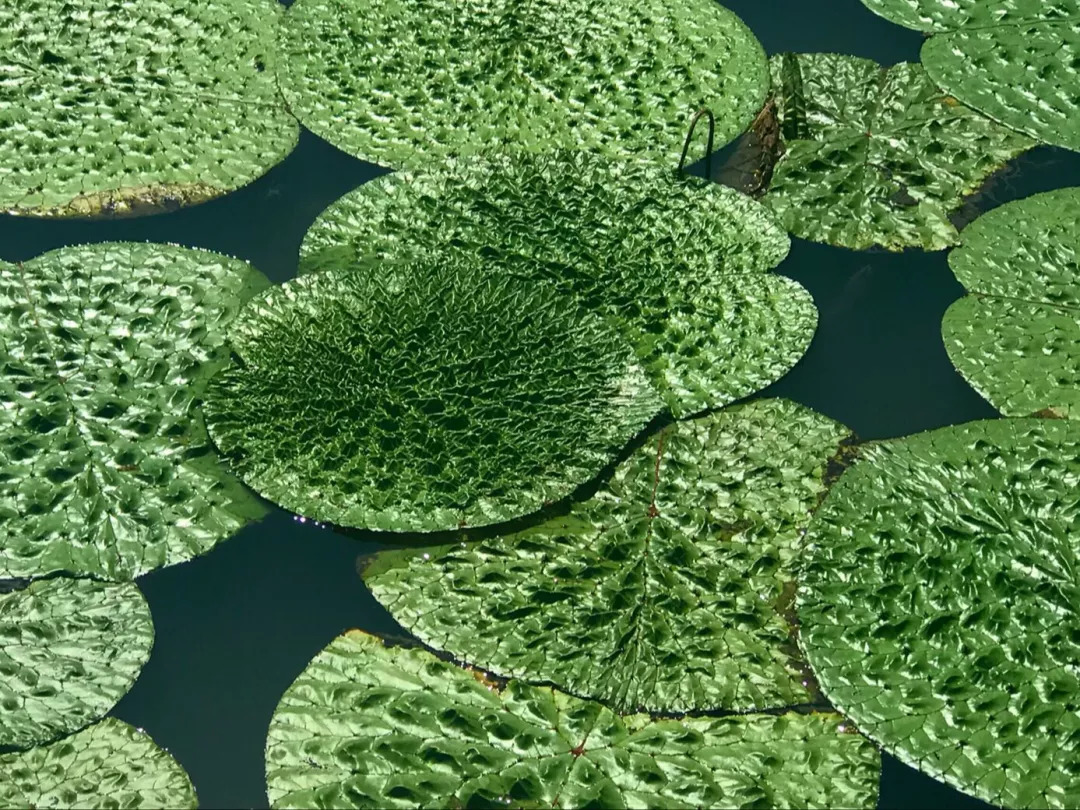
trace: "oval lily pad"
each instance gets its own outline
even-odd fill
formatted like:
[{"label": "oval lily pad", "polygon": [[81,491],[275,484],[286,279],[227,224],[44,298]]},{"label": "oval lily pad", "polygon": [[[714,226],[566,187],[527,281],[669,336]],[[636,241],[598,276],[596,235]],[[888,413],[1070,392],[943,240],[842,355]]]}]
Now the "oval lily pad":
[{"label": "oval lily pad", "polygon": [[1080,683],[1076,663],[1080,656],[1080,630],[1075,613],[1080,594],[1075,571],[1080,522],[1080,424],[1064,420],[1009,419],[968,423],[871,446],[830,491],[808,529],[809,556],[797,596],[801,640],[824,692],[861,730],[901,760],[979,798],[1004,807],[1070,808],[1080,803]]},{"label": "oval lily pad", "polygon": [[0,756],[0,807],[65,808],[86,808],[90,810],[109,810],[113,808],[162,807],[186,810],[198,807],[195,791],[187,775],[178,763],[143,732],[113,718],[106,718],[99,723],[49,745]]},{"label": "oval lily pad", "polygon": [[547,155],[490,154],[481,159],[452,159],[437,170],[389,175],[364,185],[324,210],[307,234],[301,248],[300,272],[347,267],[375,259],[412,260],[451,247],[501,259],[524,279],[550,281],[617,325],[633,346],[647,373],[677,418],[724,405],[762,389],[787,372],[804,355],[816,328],[817,313],[809,292],[791,280],[765,273],[786,257],[790,240],[763,206],[737,191],[663,168],[562,149]]},{"label": "oval lily pad", "polygon": [[742,711],[810,702],[811,698],[787,614],[794,591],[794,555],[811,511],[825,491],[825,470],[851,432],[800,405],[782,400],[759,400],[702,418],[670,425],[633,455],[593,497],[537,528],[471,543],[380,553],[363,574],[374,595],[401,624],[432,646],[504,676],[545,682],[625,711],[681,712],[721,709]]},{"label": "oval lily pad", "polygon": [[268,282],[244,262],[208,252],[164,245],[108,243],[59,249],[22,264],[0,263],[0,438],[0,577],[30,577],[61,571],[128,580],[155,568],[181,562],[203,553],[264,512],[260,504],[219,466],[195,407],[206,378],[229,357],[223,330],[249,294]]},{"label": "oval lily pad", "polygon": [[702,106],[715,114],[717,146],[740,135],[764,100],[768,79],[764,52],[750,30],[735,15],[712,0],[684,0],[676,5],[659,0],[598,4],[584,0],[534,0],[525,6],[515,0],[299,0],[289,10],[283,28],[280,83],[291,109],[305,126],[349,154],[396,169],[432,164],[451,154],[473,154],[495,144],[511,144],[532,152],[564,147],[596,151],[608,156],[640,155],[675,167],[692,114]]},{"label": "oval lily pad", "polygon": [[1030,416],[1038,413],[1080,420],[1080,188],[1067,188],[1040,194],[996,208],[975,220],[962,233],[962,245],[950,254],[949,263],[959,281],[971,293],[953,304],[943,317],[942,332],[948,354],[955,367],[983,397],[1007,416]]},{"label": "oval lily pad", "polygon": [[11,135],[0,142],[0,209],[9,213],[50,216],[132,215],[158,212],[211,199],[253,181],[286,156],[297,143],[300,128],[285,109],[274,81],[275,40],[283,9],[273,0],[205,0],[195,3],[149,0],[131,3],[114,0],[32,0],[0,6],[0,128]]},{"label": "oval lily pad", "polygon": [[871,10],[897,23],[918,30],[937,33],[922,47],[921,60],[935,83],[967,105],[1004,124],[1048,143],[1080,151],[1080,98],[1074,89],[1080,84],[1080,0],[1056,0],[1052,2],[1018,0],[862,0]]},{"label": "oval lily pad", "polygon": [[458,667],[420,649],[386,648],[378,638],[350,630],[323,650],[285,693],[271,721],[267,744],[268,795],[272,808],[377,808],[501,806],[563,808],[590,807],[875,807],[880,763],[878,751],[833,712],[655,720],[646,715],[619,716],[600,704],[514,680],[499,688],[478,672]]},{"label": "oval lily pad", "polygon": [[346,526],[399,531],[427,531],[501,522],[537,510],[595,476],[663,407],[627,346],[599,317],[578,308],[550,285],[517,279],[492,262],[457,252],[422,262],[380,262],[352,269],[311,274],[276,288],[249,304],[230,331],[236,362],[213,379],[204,410],[212,438],[243,480],[270,500],[307,517]]},{"label": "oval lily pad", "polygon": [[894,251],[910,247],[938,250],[957,242],[957,231],[947,216],[992,173],[1035,142],[980,115],[941,92],[920,64],[901,63],[886,69],[867,59],[831,54],[781,54],[770,60],[776,115],[780,129],[783,154],[776,164],[765,200],[795,236],[859,250],[878,245]]},{"label": "oval lily pad", "polygon": [[28,747],[83,727],[105,715],[131,687],[151,653],[154,631],[148,604],[134,583],[112,584],[94,581],[58,578],[36,582],[23,589],[0,595],[0,740],[0,746]]}]

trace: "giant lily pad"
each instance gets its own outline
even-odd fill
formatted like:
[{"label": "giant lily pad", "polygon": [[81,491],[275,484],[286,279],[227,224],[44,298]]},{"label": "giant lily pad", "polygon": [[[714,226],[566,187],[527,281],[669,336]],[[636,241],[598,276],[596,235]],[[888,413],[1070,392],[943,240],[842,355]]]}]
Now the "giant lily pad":
[{"label": "giant lily pad", "polygon": [[276,34],[282,10],[275,0],[204,0],[184,4],[171,0],[21,0],[0,5],[0,128],[9,136],[0,141],[0,208],[10,213],[55,216],[85,216],[153,213],[212,198],[251,182],[281,160],[297,142],[299,127],[283,106],[272,75]]},{"label": "giant lily pad", "polygon": [[353,630],[335,640],[317,656],[284,695],[272,719],[267,744],[268,794],[272,808],[376,808],[501,806],[561,808],[588,807],[875,807],[879,766],[879,752],[835,713],[825,712],[654,720],[645,714],[621,717],[600,704],[513,680],[501,689],[480,673],[460,668],[419,649],[386,648],[379,639]]},{"label": "giant lily pad", "polygon": [[948,217],[984,179],[1012,158],[1034,145],[1033,141],[974,112],[940,91],[921,66],[904,62],[886,69],[866,59],[829,54],[782,54],[771,59],[776,114],[784,153],[775,167],[765,200],[795,236],[859,250],[877,245],[896,251],[912,246],[935,251],[957,242],[957,231]]},{"label": "giant lily pad", "polygon": [[955,275],[971,293],[953,304],[943,318],[942,331],[950,360],[974,388],[1006,416],[1029,416],[1040,412],[1061,417],[1080,418],[1080,188],[1068,188],[1041,194],[996,208],[973,222],[962,232],[962,244],[948,258]]},{"label": "giant lily pad", "polygon": [[25,577],[64,571],[122,580],[202,554],[263,512],[257,501],[219,467],[194,406],[208,375],[228,359],[223,329],[252,290],[267,282],[245,263],[207,252],[163,245],[114,243],[60,249],[19,265],[0,264],[0,443],[0,577]]},{"label": "giant lily pad", "polygon": [[184,810],[198,806],[195,792],[187,775],[176,761],[145,734],[118,720],[108,718],[95,725],[49,745],[0,756],[0,807],[61,808],[86,808],[90,810],[110,810],[114,808],[174,808]]},{"label": "giant lily pad", "polygon": [[1080,150],[1080,98],[1075,89],[1080,83],[1080,0],[910,0],[863,0],[864,4],[883,17],[916,30],[937,33],[922,47],[921,58],[933,80],[960,101],[1015,129],[1048,143]]},{"label": "giant lily pad", "polygon": [[576,505],[569,514],[532,529],[478,542],[408,551],[382,552],[363,574],[373,593],[403,625],[432,646],[503,675],[546,682],[626,711],[750,710],[811,701],[786,611],[792,605],[795,551],[811,511],[824,491],[827,465],[849,433],[844,427],[799,405],[781,400],[760,400],[700,419],[670,425],[617,469],[612,479],[589,500]]},{"label": "giant lily pad", "polygon": [[398,169],[436,163],[449,154],[472,154],[494,144],[511,144],[533,152],[558,147],[582,148],[613,156],[637,154],[675,166],[693,112],[708,106],[716,116],[716,138],[721,145],[740,134],[763,102],[768,81],[764,51],[742,20],[712,0],[658,0],[597,4],[588,0],[434,0],[298,0],[288,12],[283,31],[280,83],[291,108],[304,125],[339,148],[368,161]]},{"label": "giant lily pad", "polygon": [[900,759],[986,801],[1006,807],[1070,808],[1080,804],[1080,630],[1075,611],[1080,595],[1076,574],[1080,519],[1080,424],[1064,420],[1009,419],[965,424],[873,446],[841,477],[817,512],[807,534],[810,552],[798,595],[801,640],[826,696],[867,734]]},{"label": "giant lily pad", "polygon": [[58,578],[32,583],[27,587],[0,596],[0,746],[26,747],[84,727],[105,715],[130,688],[149,656],[153,640],[153,626],[148,606],[135,585]]},{"label": "giant lily pad", "polygon": [[251,302],[231,329],[231,342],[238,359],[213,380],[204,411],[214,441],[248,484],[272,501],[308,517],[347,526],[403,531],[426,531],[492,523],[523,515],[566,495],[599,472],[663,407],[628,347],[599,317],[581,309],[547,283],[527,283],[504,272],[496,262],[449,252],[423,262],[379,262],[356,268],[305,275]]},{"label": "giant lily pad", "polygon": [[330,206],[309,230],[301,249],[301,272],[350,266],[373,259],[413,260],[450,246],[501,259],[525,280],[549,280],[619,326],[672,411],[680,417],[751,395],[786,373],[803,356],[816,328],[816,310],[808,292],[792,280],[764,273],[786,257],[790,240],[764,207],[737,191],[692,177],[680,177],[674,170],[570,151],[541,155],[490,155],[483,159],[450,160],[444,167],[426,172],[392,174],[367,184]]}]

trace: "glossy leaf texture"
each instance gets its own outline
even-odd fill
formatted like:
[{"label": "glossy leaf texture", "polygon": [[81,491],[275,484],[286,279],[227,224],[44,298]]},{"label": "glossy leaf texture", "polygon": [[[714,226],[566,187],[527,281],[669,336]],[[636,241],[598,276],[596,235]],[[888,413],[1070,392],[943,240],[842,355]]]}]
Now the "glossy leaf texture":
[{"label": "glossy leaf texture", "polygon": [[921,60],[935,82],[963,103],[1004,124],[1044,142],[1076,150],[1080,149],[1080,98],[1075,89],[1080,83],[1080,0],[879,0],[862,0],[871,10],[897,23],[937,34],[922,46]]},{"label": "glossy leaf texture", "polygon": [[829,492],[807,533],[809,558],[801,578],[798,605],[802,644],[829,700],[865,733],[901,760],[987,802],[1011,808],[1071,808],[1080,803],[1080,683],[1075,665],[1080,651],[1075,568],[1080,522],[1080,423],[1046,419],[1002,419],[950,427],[869,447]]},{"label": "glossy leaf texture", "polygon": [[562,149],[547,155],[488,154],[482,158],[448,160],[444,166],[421,172],[393,174],[364,185],[324,210],[308,232],[301,247],[300,273],[379,260],[411,260],[451,247],[498,259],[529,283],[551,282],[615,324],[634,347],[643,368],[678,418],[726,404],[762,389],[786,373],[804,354],[816,329],[817,313],[810,294],[793,280],[765,273],[786,257],[790,240],[763,206],[736,191],[664,168]]},{"label": "glossy leaf texture", "polygon": [[346,526],[399,531],[427,531],[501,522],[537,510],[595,476],[663,407],[626,344],[600,317],[578,308],[549,284],[528,283],[506,273],[497,262],[457,252],[415,262],[381,261],[353,269],[312,274],[275,288],[250,304],[231,329],[231,342],[238,359],[213,380],[204,410],[213,439],[244,481],[267,498],[306,517]]},{"label": "glossy leaf texture", "polygon": [[919,64],[901,63],[886,69],[869,60],[833,54],[780,54],[770,60],[775,102],[783,149],[764,199],[794,236],[859,250],[878,245],[893,251],[911,247],[937,251],[956,242],[959,235],[948,217],[989,175],[1035,144],[1032,140],[986,118],[942,92]]},{"label": "glossy leaf texture", "polygon": [[600,704],[513,680],[500,689],[475,671],[463,669],[419,649],[387,648],[375,637],[351,630],[321,652],[286,692],[272,719],[267,742],[268,797],[273,808],[384,808],[497,806],[563,808],[588,807],[875,807],[880,763],[878,751],[833,712],[655,720],[646,715],[619,716]]},{"label": "glossy leaf texture", "polygon": [[0,211],[37,216],[84,217],[156,213],[214,198],[251,182],[284,158],[297,143],[300,128],[284,107],[274,81],[275,42],[282,10],[275,0],[202,0],[196,4],[167,0],[20,0],[0,6],[0,128],[11,135],[0,142]]},{"label": "glossy leaf texture", "polygon": [[107,718],[99,723],[49,745],[0,756],[0,807],[65,808],[85,808],[89,810],[111,810],[115,808],[171,808],[189,810],[199,806],[190,780],[179,764],[144,733],[116,719]]},{"label": "glossy leaf texture", "polygon": [[1047,415],[1080,420],[1080,188],[1067,188],[1040,194],[996,208],[975,220],[962,232],[962,245],[949,255],[950,267],[970,294],[954,303],[945,313],[941,330],[951,362],[981,395],[1006,416]]},{"label": "glossy leaf texture", "polygon": [[57,578],[30,583],[26,588],[0,594],[0,742],[0,746],[28,747],[76,730],[104,716],[131,687],[149,656],[155,635],[149,607],[134,583],[115,584],[86,580]]},{"label": "glossy leaf texture", "polygon": [[380,553],[363,574],[373,594],[401,624],[429,645],[501,675],[548,683],[624,711],[682,712],[721,709],[742,711],[811,702],[788,613],[793,595],[796,550],[810,513],[824,493],[827,464],[850,434],[846,428],[797,404],[782,400],[760,400],[705,417],[670,425],[623,463],[593,497],[539,527],[476,542]]},{"label": "glossy leaf texture", "polygon": [[291,108],[305,126],[349,154],[395,169],[437,164],[445,156],[473,154],[494,145],[512,145],[531,152],[566,146],[616,157],[635,154],[674,168],[693,113],[704,106],[715,114],[718,147],[740,134],[763,102],[768,81],[764,51],[743,22],[713,0],[644,0],[598,4],[585,0],[298,0],[285,16],[279,82]]},{"label": "glossy leaf texture", "polygon": [[18,265],[0,264],[0,440],[0,577],[31,577],[62,571],[110,579],[130,579],[155,568],[184,561],[206,552],[264,511],[260,504],[223,470],[213,452],[196,408],[206,378],[229,357],[223,330],[252,291],[267,281],[244,262],[204,251],[154,244],[107,243],[59,249]]}]

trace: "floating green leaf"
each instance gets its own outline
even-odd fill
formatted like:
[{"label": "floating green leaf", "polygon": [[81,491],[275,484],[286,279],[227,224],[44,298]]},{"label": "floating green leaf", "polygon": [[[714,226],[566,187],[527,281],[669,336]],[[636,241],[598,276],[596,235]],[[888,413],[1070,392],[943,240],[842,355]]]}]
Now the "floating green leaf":
[{"label": "floating green leaf", "polygon": [[958,280],[972,293],[954,303],[944,315],[942,330],[946,348],[954,365],[980,394],[1007,416],[1029,416],[1040,412],[1065,418],[1080,418],[1080,188],[1066,188],[1009,203],[982,215],[962,232],[962,246],[951,253],[948,260]]},{"label": "floating green leaf", "polygon": [[877,750],[833,712],[655,720],[646,715],[619,716],[597,703],[511,680],[502,690],[474,671],[459,668],[419,649],[385,648],[379,639],[352,630],[322,651],[286,692],[271,721],[267,746],[268,795],[273,808],[454,807],[499,806],[562,808],[587,807],[875,807],[880,758]]},{"label": "floating green leaf", "polygon": [[308,275],[273,290],[249,304],[232,328],[231,341],[238,360],[213,379],[204,411],[212,437],[244,481],[271,500],[302,515],[340,525],[400,531],[426,531],[500,522],[537,510],[595,476],[663,407],[627,346],[599,317],[578,308],[550,284],[521,281],[494,263],[461,253],[446,253],[428,261],[378,263]]},{"label": "floating green leaf", "polygon": [[10,213],[52,216],[132,215],[157,212],[215,197],[249,183],[282,159],[297,143],[299,126],[284,108],[272,75],[276,35],[282,10],[275,0],[201,0],[195,4],[167,0],[20,0],[0,4],[0,129],[9,134],[0,143],[0,208]]},{"label": "floating green leaf", "polygon": [[291,108],[305,126],[347,153],[396,169],[436,163],[449,154],[472,154],[496,144],[512,144],[532,152],[567,146],[619,157],[632,152],[674,167],[693,112],[704,106],[716,115],[716,137],[720,146],[742,132],[764,100],[768,79],[764,52],[752,33],[736,16],[712,0],[683,0],[675,4],[658,0],[599,4],[586,0],[324,0],[299,0],[288,12],[283,31],[280,83]]},{"label": "floating green leaf", "polygon": [[262,513],[262,507],[219,466],[194,406],[207,377],[229,358],[223,330],[251,291],[267,281],[243,262],[206,252],[165,245],[109,243],[57,250],[20,265],[0,264],[0,485],[0,577],[29,577],[60,571],[127,580],[155,568],[180,562],[205,552]]},{"label": "floating green leaf", "polygon": [[1012,128],[1048,143],[1080,150],[1080,98],[1075,89],[1080,83],[1080,0],[880,0],[863,0],[864,4],[882,16],[907,27],[937,33],[922,47],[921,58],[934,82],[967,105]]},{"label": "floating green leaf", "polygon": [[801,640],[825,694],[867,734],[900,759],[971,794],[1004,807],[1071,808],[1080,804],[1080,630],[1075,613],[1080,594],[1075,570],[1080,522],[1080,423],[1044,419],[1007,419],[975,422],[871,446],[830,491],[807,531],[810,554],[798,593]]},{"label": "floating green leaf", "polygon": [[769,62],[784,153],[777,163],[765,200],[795,236],[859,250],[878,244],[893,251],[913,246],[935,251],[957,242],[957,231],[947,217],[986,177],[1035,143],[979,115],[941,92],[919,64],[901,63],[886,69],[866,59],[829,54],[782,54]]},{"label": "floating green leaf", "polygon": [[144,733],[116,719],[108,718],[99,723],[49,745],[0,756],[0,807],[63,808],[86,808],[90,810],[111,810],[115,808],[174,808],[184,810],[199,806],[189,778],[178,763]]},{"label": "floating green leaf", "polygon": [[764,273],[784,259],[791,243],[764,207],[737,191],[692,177],[680,177],[674,170],[563,150],[546,155],[490,155],[482,159],[449,160],[444,167],[421,173],[396,173],[364,185],[328,208],[310,229],[301,248],[301,272],[346,267],[374,259],[413,260],[450,246],[497,258],[526,280],[549,280],[619,326],[671,410],[679,417],[726,404],[760,390],[787,372],[805,352],[816,327],[816,310],[808,292],[790,279]]},{"label": "floating green leaf", "polygon": [[539,527],[470,544],[381,553],[363,574],[373,593],[403,625],[428,644],[502,675],[549,683],[625,711],[750,710],[811,701],[785,612],[792,604],[795,550],[810,513],[824,491],[827,463],[850,433],[845,428],[799,405],[781,400],[760,400],[700,419],[672,424],[620,466],[593,498]]},{"label": "floating green leaf", "polygon": [[27,747],[81,728],[105,715],[130,688],[149,656],[154,634],[148,605],[135,585],[58,578],[32,583],[27,587],[0,596],[0,746]]}]

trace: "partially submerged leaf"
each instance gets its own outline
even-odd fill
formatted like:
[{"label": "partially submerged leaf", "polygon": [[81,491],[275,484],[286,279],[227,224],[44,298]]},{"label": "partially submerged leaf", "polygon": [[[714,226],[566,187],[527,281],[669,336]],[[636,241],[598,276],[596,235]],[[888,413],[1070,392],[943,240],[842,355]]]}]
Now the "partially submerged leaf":
[{"label": "partially submerged leaf", "polygon": [[542,155],[491,154],[482,159],[449,160],[443,167],[423,172],[393,174],[364,185],[323,212],[307,234],[301,248],[300,272],[347,267],[375,260],[416,260],[451,247],[498,259],[513,273],[533,283],[549,280],[616,324],[635,348],[643,367],[677,417],[721,406],[760,390],[787,372],[802,357],[816,329],[816,310],[808,292],[792,280],[765,273],[785,258],[790,240],[764,207],[736,191],[692,177],[681,177],[671,168],[608,159],[587,153],[562,150]]},{"label": "partially submerged leaf", "polygon": [[27,747],[76,730],[104,716],[131,687],[150,654],[154,632],[148,605],[134,583],[112,584],[88,580],[58,578],[36,582],[23,589],[0,595],[0,746]]},{"label": "partially submerged leaf", "polygon": [[99,723],[49,745],[0,756],[0,807],[61,808],[85,808],[89,810],[111,810],[115,808],[166,808],[184,810],[198,807],[196,795],[189,778],[179,764],[144,733],[116,719],[107,718]]},{"label": "partially submerged leaf", "polygon": [[879,245],[894,251],[912,246],[935,251],[957,242],[957,232],[948,217],[981,182],[1010,159],[1033,146],[1034,142],[968,109],[941,92],[919,64],[901,63],[886,69],[869,60],[831,54],[781,54],[770,60],[774,97],[782,135],[783,155],[776,165],[765,199],[793,235],[857,250]]},{"label": "partially submerged leaf", "polygon": [[808,528],[809,558],[801,580],[798,602],[802,644],[830,702],[901,760],[982,799],[1006,807],[1071,808],[1080,804],[1080,684],[1076,664],[1080,654],[1076,562],[1080,520],[1080,424],[1064,420],[1009,419],[968,423],[869,447],[831,490]]},{"label": "partially submerged leaf", "polygon": [[589,807],[875,807],[880,763],[878,751],[833,712],[655,720],[644,714],[621,717],[602,705],[513,680],[500,691],[467,671],[418,649],[388,648],[376,637],[350,630],[319,654],[284,695],[271,722],[266,751],[268,795],[273,808],[382,808],[498,806],[564,808]]},{"label": "partially submerged leaf", "polygon": [[970,294],[954,303],[945,314],[942,325],[944,344],[954,365],[980,394],[1007,416],[1029,416],[1048,409],[1061,417],[1080,419],[1080,188],[1065,188],[1009,203],[982,215],[962,232],[962,245],[949,255],[949,265]]},{"label": "partially submerged leaf", "polygon": [[450,154],[472,154],[494,145],[513,145],[532,152],[567,146],[614,157],[635,154],[674,168],[692,115],[700,106],[710,108],[716,117],[716,145],[721,146],[741,133],[763,102],[768,81],[764,51],[740,18],[711,0],[685,0],[676,4],[655,0],[599,4],[586,0],[534,0],[526,5],[511,0],[300,0],[287,13],[282,40],[281,88],[302,124],[347,153],[394,169],[432,165]]},{"label": "partially submerged leaf", "polygon": [[263,512],[257,502],[219,466],[195,407],[206,378],[228,358],[224,329],[251,291],[267,282],[244,262],[203,251],[153,244],[108,243],[59,249],[18,265],[0,264],[0,432],[4,449],[0,472],[0,577],[29,577],[61,571],[128,580],[155,568],[182,562],[207,551]]},{"label": "partially submerged leaf", "polygon": [[401,624],[432,646],[505,676],[551,683],[570,692],[598,699],[622,711],[750,710],[808,702],[812,696],[797,658],[793,628],[788,621],[796,549],[811,510],[824,492],[828,463],[851,432],[800,405],[781,400],[760,400],[699,419],[672,424],[626,461],[593,497],[540,527],[474,543],[381,553],[363,575],[373,593]]},{"label": "partially submerged leaf", "polygon": [[298,140],[299,128],[282,103],[273,76],[276,34],[282,9],[275,0],[203,0],[186,4],[165,0],[22,0],[0,4],[0,127],[11,136],[0,140],[0,209],[9,213],[50,216],[99,216],[156,213],[213,198],[253,181],[286,156]]},{"label": "partially submerged leaf", "polygon": [[427,261],[378,263],[302,276],[252,301],[233,326],[230,339],[238,360],[214,378],[204,410],[213,439],[243,480],[267,498],[305,516],[345,526],[402,531],[427,531],[493,523],[524,515],[566,495],[599,472],[663,407],[624,341],[596,315],[579,309],[549,284],[523,281],[501,270],[498,261],[447,252]]}]

